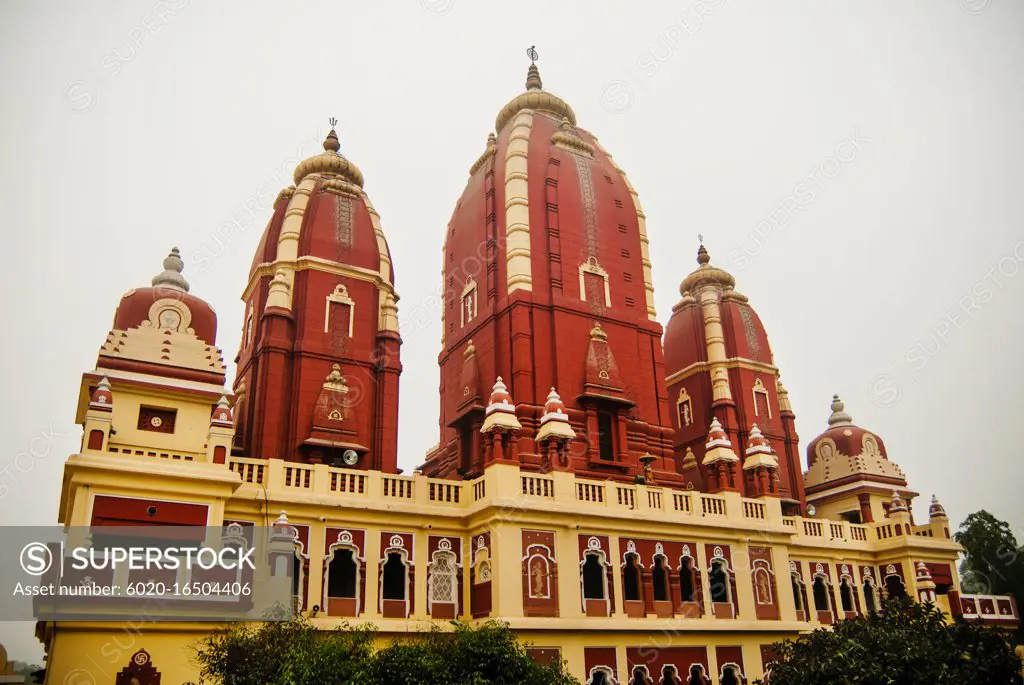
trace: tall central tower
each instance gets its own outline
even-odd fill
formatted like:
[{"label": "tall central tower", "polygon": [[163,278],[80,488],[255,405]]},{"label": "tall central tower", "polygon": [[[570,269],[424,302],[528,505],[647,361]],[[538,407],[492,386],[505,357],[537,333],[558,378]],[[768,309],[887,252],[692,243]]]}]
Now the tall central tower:
[{"label": "tall central tower", "polygon": [[[449,222],[443,252],[444,302],[440,392],[441,396],[440,443],[429,455],[422,469],[429,475],[453,477],[478,475],[491,460],[504,460],[537,470],[563,469],[594,477],[632,480],[648,464],[647,474],[667,483],[682,483],[672,461],[673,430],[668,410],[660,327],[656,319],[645,221],[638,197],[625,175],[593,135],[578,126],[574,110],[561,98],[543,89],[537,64],[530,64],[525,91],[501,108],[482,155],[470,166],[468,183]],[[553,415],[561,426],[554,436],[549,425]]]}]

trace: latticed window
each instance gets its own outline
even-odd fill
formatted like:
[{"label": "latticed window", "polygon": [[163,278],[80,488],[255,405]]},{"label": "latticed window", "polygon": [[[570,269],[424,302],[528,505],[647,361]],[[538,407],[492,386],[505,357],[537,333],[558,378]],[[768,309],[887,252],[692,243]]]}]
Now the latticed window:
[{"label": "latticed window", "polygon": [[477,582],[486,582],[490,581],[491,575],[490,563],[485,560],[479,563],[477,574]]},{"label": "latticed window", "polygon": [[453,553],[438,552],[434,555],[431,573],[431,601],[435,603],[454,603],[456,596],[456,579],[455,558]]}]

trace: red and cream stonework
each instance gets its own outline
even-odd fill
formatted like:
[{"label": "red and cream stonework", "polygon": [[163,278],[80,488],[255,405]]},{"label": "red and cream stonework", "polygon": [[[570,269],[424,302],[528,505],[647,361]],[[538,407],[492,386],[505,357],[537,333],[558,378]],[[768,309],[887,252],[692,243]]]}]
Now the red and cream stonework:
[{"label": "red and cream stonework", "polygon": [[[152,283],[124,295],[95,363],[81,378],[76,420],[83,426],[81,450],[66,462],[58,518],[66,526],[155,525],[268,526],[292,550],[295,606],[318,627],[373,623],[384,640],[447,625],[452,618],[508,621],[538,660],[565,659],[571,672],[586,683],[749,682],[763,674],[778,640],[879,607],[883,597],[900,594],[935,603],[949,613],[1012,628],[1020,619],[1011,598],[962,595],[947,513],[934,498],[925,521],[912,520],[913,492],[879,436],[855,425],[836,397],[827,429],[807,445],[807,472],[802,469],[795,419],[765,328],[731,274],[715,266],[702,245],[663,333],[655,311],[646,220],[634,186],[565,101],[543,88],[536,65],[531,65],[525,90],[502,108],[444,232],[439,445],[403,461],[423,464],[409,476],[398,472],[398,383],[401,370],[395,274],[381,221],[333,128],[321,152],[297,165],[292,186],[282,189],[241,289],[245,323],[230,388],[212,306],[190,292],[179,253],[173,249]],[[204,623],[133,628],[133,646],[93,675],[95,682],[189,682],[197,679],[189,647],[212,628]],[[124,631],[114,623],[40,623],[37,632],[47,649],[48,682],[62,682],[79,668],[81,653],[102,654]]]}]

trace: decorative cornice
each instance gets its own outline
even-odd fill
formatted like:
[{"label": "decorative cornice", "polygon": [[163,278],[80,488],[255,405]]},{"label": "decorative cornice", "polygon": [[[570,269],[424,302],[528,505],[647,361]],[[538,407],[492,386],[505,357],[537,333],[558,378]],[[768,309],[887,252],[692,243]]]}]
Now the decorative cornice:
[{"label": "decorative cornice", "polygon": [[[718,364],[727,368],[742,368],[778,376],[778,368],[772,365],[745,358],[734,357],[729,358]],[[696,373],[704,371],[710,372],[712,364],[707,361],[698,361],[672,374],[666,378],[666,385],[682,380]]]},{"label": "decorative cornice", "polygon": [[563,100],[554,94],[540,90],[531,90],[521,94],[505,105],[496,117],[495,130],[501,132],[509,122],[513,120],[518,113],[524,110],[533,110],[552,113],[561,118],[567,118],[571,125],[576,125],[577,120],[573,109]]},{"label": "decorative cornice", "polygon": [[295,271],[314,270],[372,283],[377,287],[391,294],[396,302],[400,299],[390,282],[382,278],[379,272],[364,268],[341,264],[313,256],[303,256],[294,261],[288,260],[276,260],[272,262],[265,262],[257,265],[242,296],[242,300],[247,302],[251,297],[256,285],[261,278],[272,277],[280,266],[287,265]]},{"label": "decorative cornice", "polygon": [[551,142],[557,147],[564,149],[573,154],[577,154],[592,159],[594,159],[595,147],[580,137],[571,127],[567,118],[563,118],[560,130],[552,135]]}]

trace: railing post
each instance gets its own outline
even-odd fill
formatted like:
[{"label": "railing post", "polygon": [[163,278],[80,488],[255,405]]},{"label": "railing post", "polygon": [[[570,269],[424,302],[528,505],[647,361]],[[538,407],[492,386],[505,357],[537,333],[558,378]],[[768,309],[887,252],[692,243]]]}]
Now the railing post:
[{"label": "railing post", "polygon": [[314,494],[326,496],[330,493],[330,477],[329,466],[325,464],[315,464],[313,468],[313,477],[312,490]]},{"label": "railing post", "polygon": [[268,492],[280,492],[284,486],[284,479],[285,462],[280,459],[268,459],[265,472],[265,484]]},{"label": "railing post", "polygon": [[429,484],[426,476],[421,473],[417,473],[413,475],[413,501],[418,504],[427,504],[429,501]]},{"label": "railing post", "polygon": [[646,485],[642,484],[636,484],[634,487],[634,509],[638,511],[650,511],[652,508],[648,499],[649,495],[648,496],[649,491]]},{"label": "railing post", "polygon": [[782,513],[781,500],[777,497],[763,497],[758,500],[764,504],[765,519],[769,524],[782,525]]},{"label": "railing post", "polygon": [[554,500],[563,504],[573,504],[576,500],[576,483],[574,474],[567,472],[557,471],[551,473],[554,490]]},{"label": "railing post", "polygon": [[723,497],[726,509],[725,516],[738,516],[742,518],[743,514],[743,509],[742,496],[739,492],[726,491],[719,493]]},{"label": "railing post", "polygon": [[372,499],[380,499],[383,495],[383,473],[379,471],[369,471],[364,472],[367,478],[366,485],[366,494]]}]

